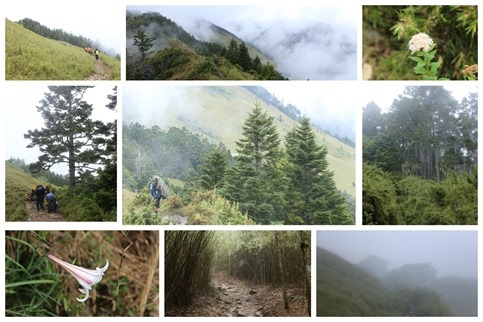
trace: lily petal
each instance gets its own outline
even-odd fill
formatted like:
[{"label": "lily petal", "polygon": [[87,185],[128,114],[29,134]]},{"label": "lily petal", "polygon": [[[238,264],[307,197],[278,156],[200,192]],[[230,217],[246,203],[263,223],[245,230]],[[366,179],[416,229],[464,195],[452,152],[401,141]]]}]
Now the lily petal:
[{"label": "lily petal", "polygon": [[58,258],[51,254],[47,254],[47,257],[61,266],[65,269],[76,278],[79,283],[83,288],[78,290],[87,296],[81,299],[77,298],[78,302],[83,302],[87,300],[89,296],[89,291],[93,285],[101,281],[102,277],[107,269],[109,265],[107,258],[105,266],[101,268],[97,267],[95,270],[89,269],[68,263]]}]

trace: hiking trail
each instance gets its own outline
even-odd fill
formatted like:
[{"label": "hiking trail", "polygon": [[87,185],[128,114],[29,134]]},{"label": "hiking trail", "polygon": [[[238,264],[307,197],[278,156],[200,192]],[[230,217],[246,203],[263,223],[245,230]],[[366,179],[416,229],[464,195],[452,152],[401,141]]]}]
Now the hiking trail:
[{"label": "hiking trail", "polygon": [[105,65],[100,59],[95,61],[96,66],[96,70],[95,74],[90,75],[86,80],[112,80],[112,73],[109,67]]},{"label": "hiking trail", "polygon": [[44,210],[37,211],[36,202],[34,201],[26,201],[25,205],[28,212],[28,216],[27,220],[37,222],[42,221],[47,222],[66,221],[61,214],[55,213],[48,213],[47,208],[46,206]]},{"label": "hiking trail", "polygon": [[261,285],[241,280],[220,272],[215,272],[212,277],[212,289],[211,294],[204,295],[196,298],[190,306],[185,308],[175,308],[166,312],[166,316],[199,316],[248,317],[279,316],[307,316],[306,309],[306,299],[301,289],[297,288],[288,288],[288,292],[290,300],[290,309],[286,310],[284,308],[282,290],[268,285]]}]

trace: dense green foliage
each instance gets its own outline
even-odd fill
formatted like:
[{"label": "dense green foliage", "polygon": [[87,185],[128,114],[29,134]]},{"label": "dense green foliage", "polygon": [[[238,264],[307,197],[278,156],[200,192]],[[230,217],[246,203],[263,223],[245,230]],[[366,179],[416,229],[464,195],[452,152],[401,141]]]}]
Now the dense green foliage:
[{"label": "dense green foliage", "polygon": [[69,174],[69,184],[72,188],[81,174],[88,174],[94,170],[92,166],[104,163],[113,151],[108,146],[109,137],[115,134],[116,130],[115,125],[105,124],[100,121],[94,121],[91,117],[93,110],[92,104],[88,104],[83,97],[89,86],[48,86],[49,90],[41,101],[37,109],[44,119],[44,128],[40,129],[30,130],[23,136],[31,141],[27,148],[39,147],[42,154],[37,162],[31,166],[31,172],[50,169],[52,165],[64,163],[68,164]]},{"label": "dense green foliage", "polygon": [[363,220],[365,224],[477,224],[477,176],[478,120],[477,111],[478,101],[476,93],[471,93],[460,102],[456,101],[449,92],[441,87],[419,87],[407,87],[399,98],[395,99],[389,112],[382,114],[380,108],[372,102],[364,108],[363,119],[363,158],[365,163],[363,170]]},{"label": "dense green foliage", "polygon": [[242,211],[247,213],[255,222],[265,224],[280,222],[286,224],[354,224],[354,217],[347,212],[342,195],[337,191],[333,178],[333,173],[327,169],[326,150],[316,144],[313,131],[310,126],[308,117],[303,119],[300,125],[287,134],[285,147],[286,151],[281,150],[279,136],[271,119],[256,103],[243,126],[243,136],[237,143],[237,150],[238,154],[234,166],[228,170],[225,184],[221,190],[224,195],[230,200],[238,203]]},{"label": "dense green foliage", "polygon": [[225,47],[222,43],[204,42],[196,39],[173,21],[155,12],[140,13],[128,11],[126,17],[127,36],[128,40],[126,74],[127,79],[147,80],[151,79],[194,80],[249,79],[281,80],[285,79],[269,61],[263,64],[258,56],[252,58],[247,47],[244,42],[232,38],[230,44]]},{"label": "dense green foliage", "polygon": [[304,223],[325,224],[337,223],[338,224],[349,224],[353,223],[353,218],[347,214],[344,202],[343,197],[336,188],[333,178],[333,172],[328,169],[328,163],[326,159],[327,149],[323,146],[318,146],[315,140],[315,134],[311,127],[309,118],[303,117],[299,126],[294,128],[286,135],[286,149],[289,165],[287,170],[290,180],[290,184],[286,199],[288,199],[287,209],[289,216],[296,220]]},{"label": "dense green foliage", "polygon": [[477,64],[478,43],[477,38],[478,10],[477,6],[462,6],[458,5],[448,6],[435,5],[431,6],[371,6],[363,6],[363,42],[364,62],[368,63],[373,69],[373,79],[421,79],[413,71],[414,63],[408,58],[411,52],[408,48],[408,41],[414,35],[420,32],[426,33],[433,39],[437,53],[435,60],[440,63],[438,76],[450,79],[469,79],[462,71],[469,65]]},{"label": "dense green foliage", "polygon": [[350,263],[333,253],[321,248],[317,248],[317,316],[447,316],[452,316],[453,314],[448,305],[443,301],[441,296],[432,290],[424,288],[406,287],[387,288],[378,280],[358,267]]},{"label": "dense green foliage", "polygon": [[[238,147],[235,160],[223,145],[211,145],[206,138],[183,129],[173,127],[164,132],[157,126],[148,129],[137,123],[123,125],[123,183],[125,188],[140,191],[124,214],[124,224],[159,224],[174,223],[203,224],[349,224],[355,223],[353,198],[346,199],[337,189],[326,159],[327,149],[315,143],[315,136],[307,117],[287,135],[286,152],[282,149],[278,133],[273,121],[256,103],[243,126],[243,137],[236,143]],[[155,174],[162,175],[173,194],[160,206],[161,216],[152,215],[152,199],[147,188],[148,177]]]}]

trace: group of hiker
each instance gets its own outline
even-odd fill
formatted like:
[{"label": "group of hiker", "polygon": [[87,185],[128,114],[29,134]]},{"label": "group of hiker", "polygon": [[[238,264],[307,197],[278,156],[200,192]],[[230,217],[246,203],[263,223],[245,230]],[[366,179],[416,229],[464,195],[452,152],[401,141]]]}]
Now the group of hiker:
[{"label": "group of hiker", "polygon": [[85,47],[85,51],[91,55],[95,54],[96,60],[100,59],[99,58],[100,51],[96,48],[94,51],[91,47]]},{"label": "group of hiker", "polygon": [[44,187],[41,183],[32,189],[29,200],[36,201],[37,211],[45,210],[44,204],[44,200],[46,201],[47,209],[49,213],[53,212],[57,212],[59,206],[55,196],[48,185]]}]

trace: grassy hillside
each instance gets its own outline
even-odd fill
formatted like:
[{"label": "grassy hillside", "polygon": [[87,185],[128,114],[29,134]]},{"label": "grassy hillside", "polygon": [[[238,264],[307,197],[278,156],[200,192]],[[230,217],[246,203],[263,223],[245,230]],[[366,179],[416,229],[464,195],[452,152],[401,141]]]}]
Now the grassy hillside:
[{"label": "grassy hillside", "polygon": [[[79,47],[73,46],[68,43],[45,38],[29,30],[25,29],[22,25],[5,19],[5,56],[6,60],[5,65],[5,76],[7,80],[83,80],[96,73],[96,62],[94,57],[86,54],[84,49]],[[116,80],[120,80],[120,62],[109,56],[101,54],[99,59],[106,64],[112,71],[112,79]]]},{"label": "grassy hillside", "polygon": [[[216,144],[222,142],[232,153],[236,153],[236,141],[242,137],[242,126],[257,99],[270,116],[274,117],[274,124],[278,127],[279,136],[283,142],[286,134],[295,125],[295,121],[273,106],[263,103],[252,93],[242,87],[186,87],[183,95],[185,99],[177,102],[173,101],[169,108],[162,107],[162,117],[153,117],[146,124],[144,116],[137,112],[138,106],[125,106],[124,122],[138,122],[147,126],[157,125],[164,129],[172,126],[189,128],[192,132],[207,136],[211,142]],[[353,184],[355,180],[355,149],[341,142],[335,138],[323,132],[316,132],[318,143],[327,147],[328,151],[327,159],[330,169],[334,171],[334,178],[338,188],[347,192],[355,197],[355,188]],[[186,102],[192,102],[192,106],[187,106]]]},{"label": "grassy hillside", "polygon": [[28,213],[25,204],[25,200],[26,194],[30,194],[31,189],[39,184],[46,186],[50,184],[41,178],[37,179],[24,172],[24,171],[8,162],[5,162],[5,176],[6,180],[5,187],[5,215],[6,221],[26,221],[28,217]]},{"label": "grassy hillside", "polygon": [[400,298],[388,293],[381,283],[375,278],[371,276],[356,266],[348,262],[336,255],[319,247],[317,250],[317,316],[397,316],[406,310],[406,303]]}]

